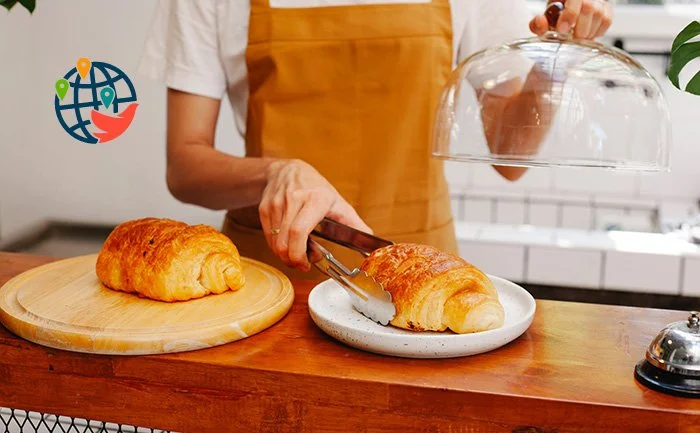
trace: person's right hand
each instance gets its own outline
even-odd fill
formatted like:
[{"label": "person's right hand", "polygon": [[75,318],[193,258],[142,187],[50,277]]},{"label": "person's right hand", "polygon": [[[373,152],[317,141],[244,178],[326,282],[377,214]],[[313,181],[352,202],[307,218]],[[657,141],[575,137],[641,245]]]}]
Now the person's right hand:
[{"label": "person's right hand", "polygon": [[287,265],[308,272],[311,266],[307,257],[307,244],[309,235],[318,223],[325,217],[372,234],[370,229],[351,206],[343,199],[335,188],[312,166],[300,160],[280,160],[272,163],[267,169],[267,184],[263,192],[259,208],[261,224],[268,244],[275,254]]},{"label": "person's right hand", "polygon": [[[613,8],[610,0],[568,0],[564,2],[564,9],[559,18],[556,27],[557,31],[563,34],[568,34],[573,28],[573,33],[576,38],[590,40],[604,36],[612,24]],[[548,21],[544,13],[532,19],[530,23],[530,28],[532,32],[538,35],[542,35],[549,30]]]}]

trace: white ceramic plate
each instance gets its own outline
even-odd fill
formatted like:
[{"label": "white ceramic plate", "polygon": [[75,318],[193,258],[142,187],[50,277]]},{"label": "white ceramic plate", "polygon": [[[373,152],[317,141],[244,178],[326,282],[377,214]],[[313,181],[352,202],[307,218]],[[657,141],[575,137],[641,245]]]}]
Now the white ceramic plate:
[{"label": "white ceramic plate", "polygon": [[456,334],[449,332],[412,332],[393,327],[379,325],[355,310],[352,306],[347,292],[333,280],[324,281],[315,287],[309,295],[308,303],[311,316],[319,328],[332,337],[348,345],[362,350],[385,355],[413,358],[446,358],[468,356],[490,351],[501,347],[517,338],[525,332],[532,322],[536,306],[534,298],[523,288],[509,281],[488,275],[496,288],[505,311],[504,325],[497,329],[469,334]]}]

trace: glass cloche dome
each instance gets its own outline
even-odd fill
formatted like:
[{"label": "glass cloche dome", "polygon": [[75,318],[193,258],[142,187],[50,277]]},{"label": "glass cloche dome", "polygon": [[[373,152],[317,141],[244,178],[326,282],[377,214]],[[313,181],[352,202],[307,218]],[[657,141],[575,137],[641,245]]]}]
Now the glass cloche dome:
[{"label": "glass cloche dome", "polygon": [[462,62],[453,73],[445,87],[435,120],[433,155],[438,158],[460,161],[490,163],[497,166],[540,166],[597,167],[643,171],[667,171],[669,167],[670,121],[668,106],[659,84],[640,63],[623,51],[594,42],[576,40],[570,35],[553,31],[564,3],[556,2],[549,4],[546,14],[550,24],[550,31],[543,36],[524,39],[478,52]]}]

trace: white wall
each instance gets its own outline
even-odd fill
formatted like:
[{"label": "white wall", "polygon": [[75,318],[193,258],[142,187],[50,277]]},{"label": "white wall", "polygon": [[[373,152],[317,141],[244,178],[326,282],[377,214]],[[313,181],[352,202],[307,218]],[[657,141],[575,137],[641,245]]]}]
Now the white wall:
[{"label": "white wall", "polygon": [[[136,68],[154,8],[154,2],[139,0],[96,2],[92,0],[39,1],[33,16],[18,5],[9,14],[0,8],[0,237],[7,241],[48,218],[93,223],[117,223],[129,218],[151,215],[164,216],[219,225],[222,213],[184,205],[170,197],[165,184],[165,91],[161,84],[137,75]],[[73,66],[80,56],[109,62],[123,69],[134,82],[140,105],[132,125],[121,138],[105,144],[90,145],[77,142],[64,132],[56,119],[53,106],[54,82]],[[235,153],[242,153],[242,143],[233,124],[228,104],[224,103],[217,137],[219,148]]]},{"label": "white wall", "polygon": [[[92,0],[40,1],[33,17],[18,5],[9,14],[0,8],[0,239],[7,241],[47,219],[113,224],[131,218],[149,215],[168,216],[191,222],[220,223],[221,213],[183,205],[170,197],[165,185],[164,131],[165,121],[165,91],[160,84],[136,75],[136,68],[155,2],[139,0],[100,2]],[[695,123],[700,112],[700,97],[682,94],[665,83],[674,117],[673,174],[657,176],[605,174],[563,170],[532,170],[520,183],[505,184],[488,167],[470,166],[465,176],[463,167],[450,173],[456,189],[467,188],[471,191],[492,191],[495,195],[513,194],[522,196],[537,193],[594,196],[612,200],[630,199],[659,200],[672,199],[684,206],[700,197],[700,171],[697,166],[700,156]],[[103,145],[88,145],[76,142],[63,131],[56,120],[53,107],[54,81],[72,67],[79,56],[106,61],[121,67],[133,80],[137,90],[140,106],[133,124],[123,137]],[[242,144],[225,101],[216,140],[221,149],[241,154]],[[663,80],[660,65],[651,68]]]}]

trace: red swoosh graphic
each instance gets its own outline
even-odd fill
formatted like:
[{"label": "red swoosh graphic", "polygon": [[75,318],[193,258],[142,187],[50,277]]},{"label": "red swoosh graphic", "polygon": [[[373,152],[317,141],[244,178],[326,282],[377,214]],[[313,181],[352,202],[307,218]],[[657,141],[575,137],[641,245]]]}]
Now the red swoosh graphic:
[{"label": "red swoosh graphic", "polygon": [[122,134],[130,125],[135,115],[138,104],[136,103],[132,103],[124,110],[113,117],[99,112],[95,110],[91,110],[91,119],[93,124],[104,132],[97,132],[93,133],[100,143],[104,143],[113,140]]}]

